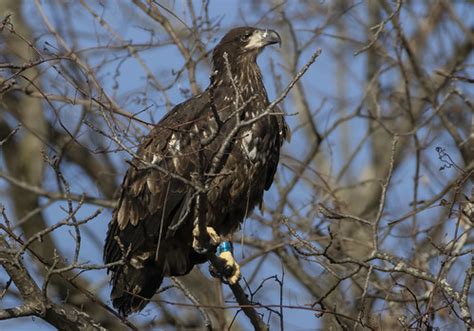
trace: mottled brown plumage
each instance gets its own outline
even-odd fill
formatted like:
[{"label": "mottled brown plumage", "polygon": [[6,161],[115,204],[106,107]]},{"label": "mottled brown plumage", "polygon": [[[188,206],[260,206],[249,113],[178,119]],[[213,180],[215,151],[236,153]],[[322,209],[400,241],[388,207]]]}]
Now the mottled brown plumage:
[{"label": "mottled brown plumage", "polygon": [[[197,253],[192,245],[193,237],[192,231],[196,220],[196,191],[189,182],[197,181],[202,185],[208,185],[206,211],[206,225],[213,227],[221,238],[229,238],[250,211],[262,202],[264,190],[270,189],[278,163],[280,148],[286,136],[286,123],[281,115],[263,116],[252,124],[234,130],[239,122],[248,120],[262,113],[270,103],[255,59],[264,46],[281,41],[278,34],[270,30],[261,30],[249,27],[240,27],[227,33],[213,52],[213,69],[210,86],[202,93],[174,107],[144,139],[123,181],[121,195],[109,226],[104,252],[105,263],[120,261],[124,256],[125,264],[111,267],[113,289],[111,295],[113,304],[124,315],[141,310],[160,286],[164,276],[177,276],[187,274],[195,265],[206,261],[206,255]],[[229,78],[229,69],[233,78]]]}]

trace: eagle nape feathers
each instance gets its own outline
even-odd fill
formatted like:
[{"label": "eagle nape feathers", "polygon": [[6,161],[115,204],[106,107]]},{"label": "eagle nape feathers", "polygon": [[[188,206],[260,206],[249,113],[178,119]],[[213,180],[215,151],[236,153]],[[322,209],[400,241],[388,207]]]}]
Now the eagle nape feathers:
[{"label": "eagle nape feathers", "polygon": [[250,27],[239,27],[229,31],[214,49],[212,57],[213,70],[209,87],[203,92],[176,106],[162,118],[142,141],[123,180],[120,197],[109,225],[104,250],[105,263],[123,261],[107,268],[111,275],[112,290],[111,295],[113,305],[124,316],[141,310],[158,290],[164,277],[185,275],[190,272],[194,265],[207,261],[207,254],[196,247],[196,226],[198,218],[196,186],[189,184],[197,181],[196,174],[200,174],[199,181],[206,186],[204,203],[205,221],[208,232],[213,232],[217,240],[229,240],[240,224],[255,206],[261,206],[264,192],[270,188],[278,163],[281,146],[287,135],[287,126],[283,116],[275,109],[261,117],[270,104],[256,60],[259,53],[268,45],[280,43],[280,36],[275,31]]}]

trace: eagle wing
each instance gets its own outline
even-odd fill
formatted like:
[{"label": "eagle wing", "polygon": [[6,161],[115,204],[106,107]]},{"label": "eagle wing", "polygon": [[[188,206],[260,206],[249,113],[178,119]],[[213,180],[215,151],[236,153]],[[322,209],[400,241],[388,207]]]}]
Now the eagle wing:
[{"label": "eagle wing", "polygon": [[189,246],[191,231],[176,229],[176,233],[167,230],[173,225],[177,225],[192,208],[192,187],[181,179],[191,180],[190,175],[198,166],[198,160],[194,155],[201,139],[192,136],[199,135],[203,125],[207,122],[206,117],[210,112],[206,111],[210,106],[208,94],[205,93],[178,105],[169,112],[143,140],[124,178],[120,197],[108,230],[104,252],[104,261],[110,263],[125,260],[123,264],[117,264],[108,268],[112,273],[112,297],[114,305],[125,315],[141,309],[147,302],[144,298],[151,298],[161,284],[163,277],[167,275],[180,275],[189,272],[193,265],[204,261]]},{"label": "eagle wing", "polygon": [[[273,146],[273,151],[270,155],[269,159],[266,166],[267,168],[264,190],[269,190],[273,182],[274,176],[276,172],[278,166],[280,154],[280,150],[282,145],[285,140],[291,140],[291,135],[290,130],[282,114],[275,116],[269,115],[270,118],[276,127],[273,130],[277,130],[278,134],[275,141],[275,146]],[[273,111],[278,113],[282,111],[279,108],[275,107]]]}]

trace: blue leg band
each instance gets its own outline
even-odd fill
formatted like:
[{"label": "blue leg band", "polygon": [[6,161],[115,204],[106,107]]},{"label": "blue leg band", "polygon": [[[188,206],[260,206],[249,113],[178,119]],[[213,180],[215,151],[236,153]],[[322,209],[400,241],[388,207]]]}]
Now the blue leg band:
[{"label": "blue leg band", "polygon": [[231,251],[229,252],[233,252],[233,246],[232,242],[227,241],[223,241],[225,242],[220,243],[216,250],[216,255],[218,256],[224,252]]}]

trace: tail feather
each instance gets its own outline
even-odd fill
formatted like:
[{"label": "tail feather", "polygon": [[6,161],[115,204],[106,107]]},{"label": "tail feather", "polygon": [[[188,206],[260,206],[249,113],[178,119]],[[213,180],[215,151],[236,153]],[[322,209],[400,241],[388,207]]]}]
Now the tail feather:
[{"label": "tail feather", "polygon": [[124,266],[115,272],[113,276],[113,287],[111,295],[113,305],[119,312],[122,316],[126,316],[132,313],[140,311],[145,307],[161,285],[164,276],[161,268],[155,263],[149,262],[137,268],[129,264]]},{"label": "tail feather", "polygon": [[111,295],[113,306],[118,309],[119,313],[124,316],[140,311],[145,307],[161,285],[164,277],[173,276],[181,276],[190,272],[194,265],[206,261],[206,255],[200,255],[195,252],[190,245],[183,244],[180,240],[172,239],[168,239],[162,243],[158,260],[155,260],[155,251],[140,251],[134,252],[124,265],[116,266],[111,268],[112,274],[112,290]]}]

